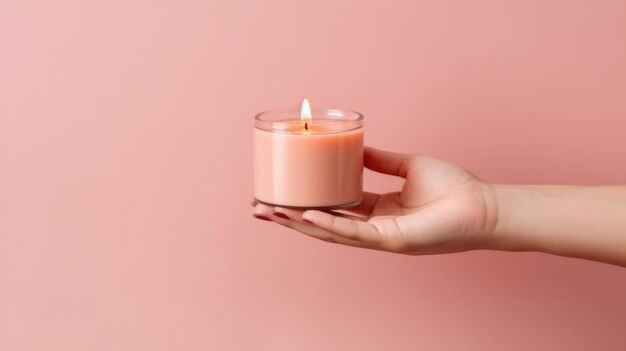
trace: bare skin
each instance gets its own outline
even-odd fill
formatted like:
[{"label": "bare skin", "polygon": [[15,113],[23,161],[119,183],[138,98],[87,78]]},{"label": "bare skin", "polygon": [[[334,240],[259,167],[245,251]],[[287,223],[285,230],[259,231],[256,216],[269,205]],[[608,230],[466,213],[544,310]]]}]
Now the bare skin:
[{"label": "bare skin", "polygon": [[524,186],[489,184],[460,167],[443,161],[416,155],[401,154],[365,148],[365,166],[374,171],[406,179],[402,191],[385,194],[365,193],[362,204],[348,211],[328,212],[313,210],[303,211],[255,203],[254,216],[275,222],[320,240],[352,246],[413,255],[452,253],[480,249],[515,251],[537,251],[610,263],[626,267],[626,186],[579,187],[575,186]]}]

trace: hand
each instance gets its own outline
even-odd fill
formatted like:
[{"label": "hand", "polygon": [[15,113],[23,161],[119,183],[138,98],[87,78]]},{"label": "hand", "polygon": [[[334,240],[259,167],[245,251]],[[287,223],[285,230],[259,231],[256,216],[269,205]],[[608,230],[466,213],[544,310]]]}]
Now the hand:
[{"label": "hand", "polygon": [[270,220],[321,240],[353,246],[415,255],[447,253],[478,249],[491,248],[493,235],[497,222],[497,202],[492,186],[459,167],[442,161],[421,156],[401,154],[365,148],[365,166],[374,171],[407,179],[401,191],[385,194],[365,193],[362,204],[348,211],[328,212],[313,210],[304,211],[255,204],[254,217]]}]

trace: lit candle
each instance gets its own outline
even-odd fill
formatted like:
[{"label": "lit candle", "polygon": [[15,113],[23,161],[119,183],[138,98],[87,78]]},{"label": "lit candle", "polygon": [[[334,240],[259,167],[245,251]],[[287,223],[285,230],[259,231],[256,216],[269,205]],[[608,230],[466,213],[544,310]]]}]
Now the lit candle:
[{"label": "lit candle", "polygon": [[260,113],[255,118],[254,141],[254,196],[256,200],[266,204],[296,208],[336,209],[357,206],[362,200],[363,148],[363,117],[359,112],[332,109],[312,111],[307,99],[303,100],[298,119],[298,110],[277,110]]}]

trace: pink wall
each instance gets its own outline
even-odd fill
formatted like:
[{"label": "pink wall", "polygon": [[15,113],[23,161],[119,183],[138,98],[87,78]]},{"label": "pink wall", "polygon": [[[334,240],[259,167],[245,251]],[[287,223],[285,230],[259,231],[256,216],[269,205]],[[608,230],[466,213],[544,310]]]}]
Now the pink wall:
[{"label": "pink wall", "polygon": [[[18,0],[0,2],[0,350],[415,350],[421,347],[431,350],[626,350],[626,270],[612,266],[533,253],[473,252],[447,256],[411,257],[359,250],[320,242],[251,217],[251,130],[253,113],[270,108],[296,106],[306,94],[314,106],[355,109],[366,114],[366,143],[382,148],[427,154],[462,164],[487,179],[503,183],[626,183],[626,1],[611,1],[451,1],[364,1],[350,0],[296,1],[153,1]],[[368,189],[393,190],[399,182],[367,173]]]}]

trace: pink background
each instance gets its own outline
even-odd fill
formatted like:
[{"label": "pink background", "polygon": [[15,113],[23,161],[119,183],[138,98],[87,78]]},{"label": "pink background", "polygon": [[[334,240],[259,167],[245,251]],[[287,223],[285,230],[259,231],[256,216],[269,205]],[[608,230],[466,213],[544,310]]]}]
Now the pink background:
[{"label": "pink background", "polygon": [[[612,266],[533,253],[473,252],[447,256],[407,257],[331,245],[252,218],[249,204],[252,192],[251,133],[253,115],[264,109],[295,106],[307,95],[315,107],[353,108],[366,114],[366,143],[380,148],[425,154],[459,163],[494,182],[606,184],[626,183],[626,1],[591,1],[355,1],[166,1],[0,0],[0,350],[282,350],[528,350],[625,350],[626,270]],[[398,188],[399,181],[367,173],[366,188],[382,191]]]}]

